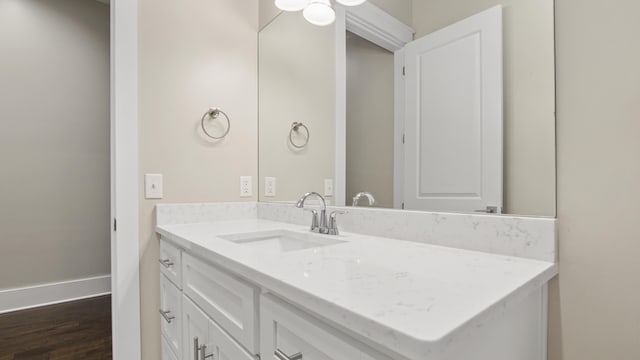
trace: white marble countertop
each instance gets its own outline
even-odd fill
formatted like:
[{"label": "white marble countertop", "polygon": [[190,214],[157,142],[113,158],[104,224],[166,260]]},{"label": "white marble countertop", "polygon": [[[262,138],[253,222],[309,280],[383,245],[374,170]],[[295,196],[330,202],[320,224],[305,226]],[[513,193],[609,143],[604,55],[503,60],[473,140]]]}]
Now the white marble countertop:
[{"label": "white marble countertop", "polygon": [[355,334],[410,358],[422,358],[440,351],[457,336],[481,324],[482,319],[539,289],[557,273],[556,263],[464,250],[350,233],[341,234],[338,238],[345,243],[283,253],[267,253],[220,238],[224,235],[283,229],[309,233],[308,227],[257,219],[205,223],[162,225],[156,231],[166,239],[202,258],[209,259],[248,280],[311,312],[332,322]]}]

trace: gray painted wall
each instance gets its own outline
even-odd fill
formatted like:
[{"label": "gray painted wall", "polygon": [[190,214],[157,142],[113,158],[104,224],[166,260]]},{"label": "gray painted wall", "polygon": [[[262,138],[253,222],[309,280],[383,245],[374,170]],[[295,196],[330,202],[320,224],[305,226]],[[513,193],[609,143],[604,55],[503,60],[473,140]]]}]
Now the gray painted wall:
[{"label": "gray painted wall", "polygon": [[110,199],[109,128],[109,10],[107,5],[95,1],[77,0],[0,0],[0,198],[0,246],[2,253],[0,264],[0,290],[110,274],[110,230],[109,209]]}]

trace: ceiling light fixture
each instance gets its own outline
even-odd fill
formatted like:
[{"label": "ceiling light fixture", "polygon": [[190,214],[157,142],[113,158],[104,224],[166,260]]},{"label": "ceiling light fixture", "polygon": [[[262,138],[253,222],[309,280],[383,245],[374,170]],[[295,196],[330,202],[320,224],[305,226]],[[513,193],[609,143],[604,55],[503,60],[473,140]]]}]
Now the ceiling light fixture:
[{"label": "ceiling light fixture", "polygon": [[330,0],[311,0],[309,5],[303,10],[303,15],[306,20],[310,23],[314,25],[321,26],[326,26],[331,24],[335,21],[336,15],[334,10],[331,5]]},{"label": "ceiling light fixture", "polygon": [[[275,0],[275,6],[281,10],[293,12],[303,10],[303,15],[306,20],[312,24],[320,26],[326,26],[331,24],[335,21],[336,15],[331,0]],[[336,0],[337,3],[346,6],[355,6],[360,5],[367,0]]]},{"label": "ceiling light fixture", "polygon": [[339,3],[346,6],[355,6],[360,5],[366,1],[367,0],[335,0]]},{"label": "ceiling light fixture", "polygon": [[275,0],[275,6],[282,10],[286,11],[290,11],[293,12],[302,10],[309,4],[309,0]]}]

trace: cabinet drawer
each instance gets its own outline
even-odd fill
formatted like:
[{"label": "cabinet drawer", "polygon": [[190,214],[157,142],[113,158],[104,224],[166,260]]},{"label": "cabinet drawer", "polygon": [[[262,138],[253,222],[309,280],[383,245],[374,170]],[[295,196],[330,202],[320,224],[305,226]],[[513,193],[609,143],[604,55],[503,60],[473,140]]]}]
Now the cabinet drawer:
[{"label": "cabinet drawer", "polygon": [[162,340],[161,351],[162,360],[178,360],[178,358],[174,353],[166,339],[163,336]]},{"label": "cabinet drawer", "polygon": [[161,272],[180,289],[182,289],[182,279],[181,252],[182,251],[165,240],[161,239],[160,244],[160,254],[159,259]]},{"label": "cabinet drawer", "polygon": [[181,324],[182,320],[182,308],[181,293],[177,287],[162,274],[160,276],[160,311],[161,331],[167,342],[175,354],[180,354],[182,350],[182,328]]},{"label": "cabinet drawer", "polygon": [[215,321],[241,344],[253,354],[257,354],[259,350],[258,302],[259,298],[259,290],[239,279],[228,274],[213,266],[185,253],[183,257],[183,284],[184,294],[190,298],[199,306]]},{"label": "cabinet drawer", "polygon": [[[391,360],[391,358],[379,353],[315,318],[269,295],[265,295],[260,298],[261,310],[261,354],[263,359],[298,358],[304,360]],[[281,352],[282,357],[274,356],[276,351]],[[297,357],[298,353],[302,357]]]}]

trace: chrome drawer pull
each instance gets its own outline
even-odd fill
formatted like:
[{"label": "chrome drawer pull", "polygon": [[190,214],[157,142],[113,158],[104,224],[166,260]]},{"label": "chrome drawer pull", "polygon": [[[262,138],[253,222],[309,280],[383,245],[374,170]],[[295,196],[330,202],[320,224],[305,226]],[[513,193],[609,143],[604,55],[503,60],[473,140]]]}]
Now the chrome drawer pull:
[{"label": "chrome drawer pull", "polygon": [[[194,360],[205,360],[209,358],[214,358],[214,354],[213,353],[206,355],[206,350],[207,346],[203,345],[199,346],[199,342],[198,337],[194,337]],[[199,352],[200,353],[200,357],[198,357]]]},{"label": "chrome drawer pull", "polygon": [[169,268],[175,264],[169,259],[167,259],[161,260],[163,259],[159,259],[160,264],[162,264],[165,268]]},{"label": "chrome drawer pull", "polygon": [[207,346],[206,345],[202,345],[200,348],[200,360],[205,360],[209,358],[214,358],[214,354],[213,353],[206,355],[206,350]]},{"label": "chrome drawer pull", "polygon": [[286,355],[284,352],[279,349],[276,349],[274,353],[275,357],[279,360],[302,360],[303,358],[303,354],[301,353],[297,353],[291,356]]},{"label": "chrome drawer pull", "polygon": [[159,309],[159,313],[162,315],[166,322],[170,324],[175,317],[175,316],[168,315],[172,312],[170,311],[164,311],[161,309]]}]

